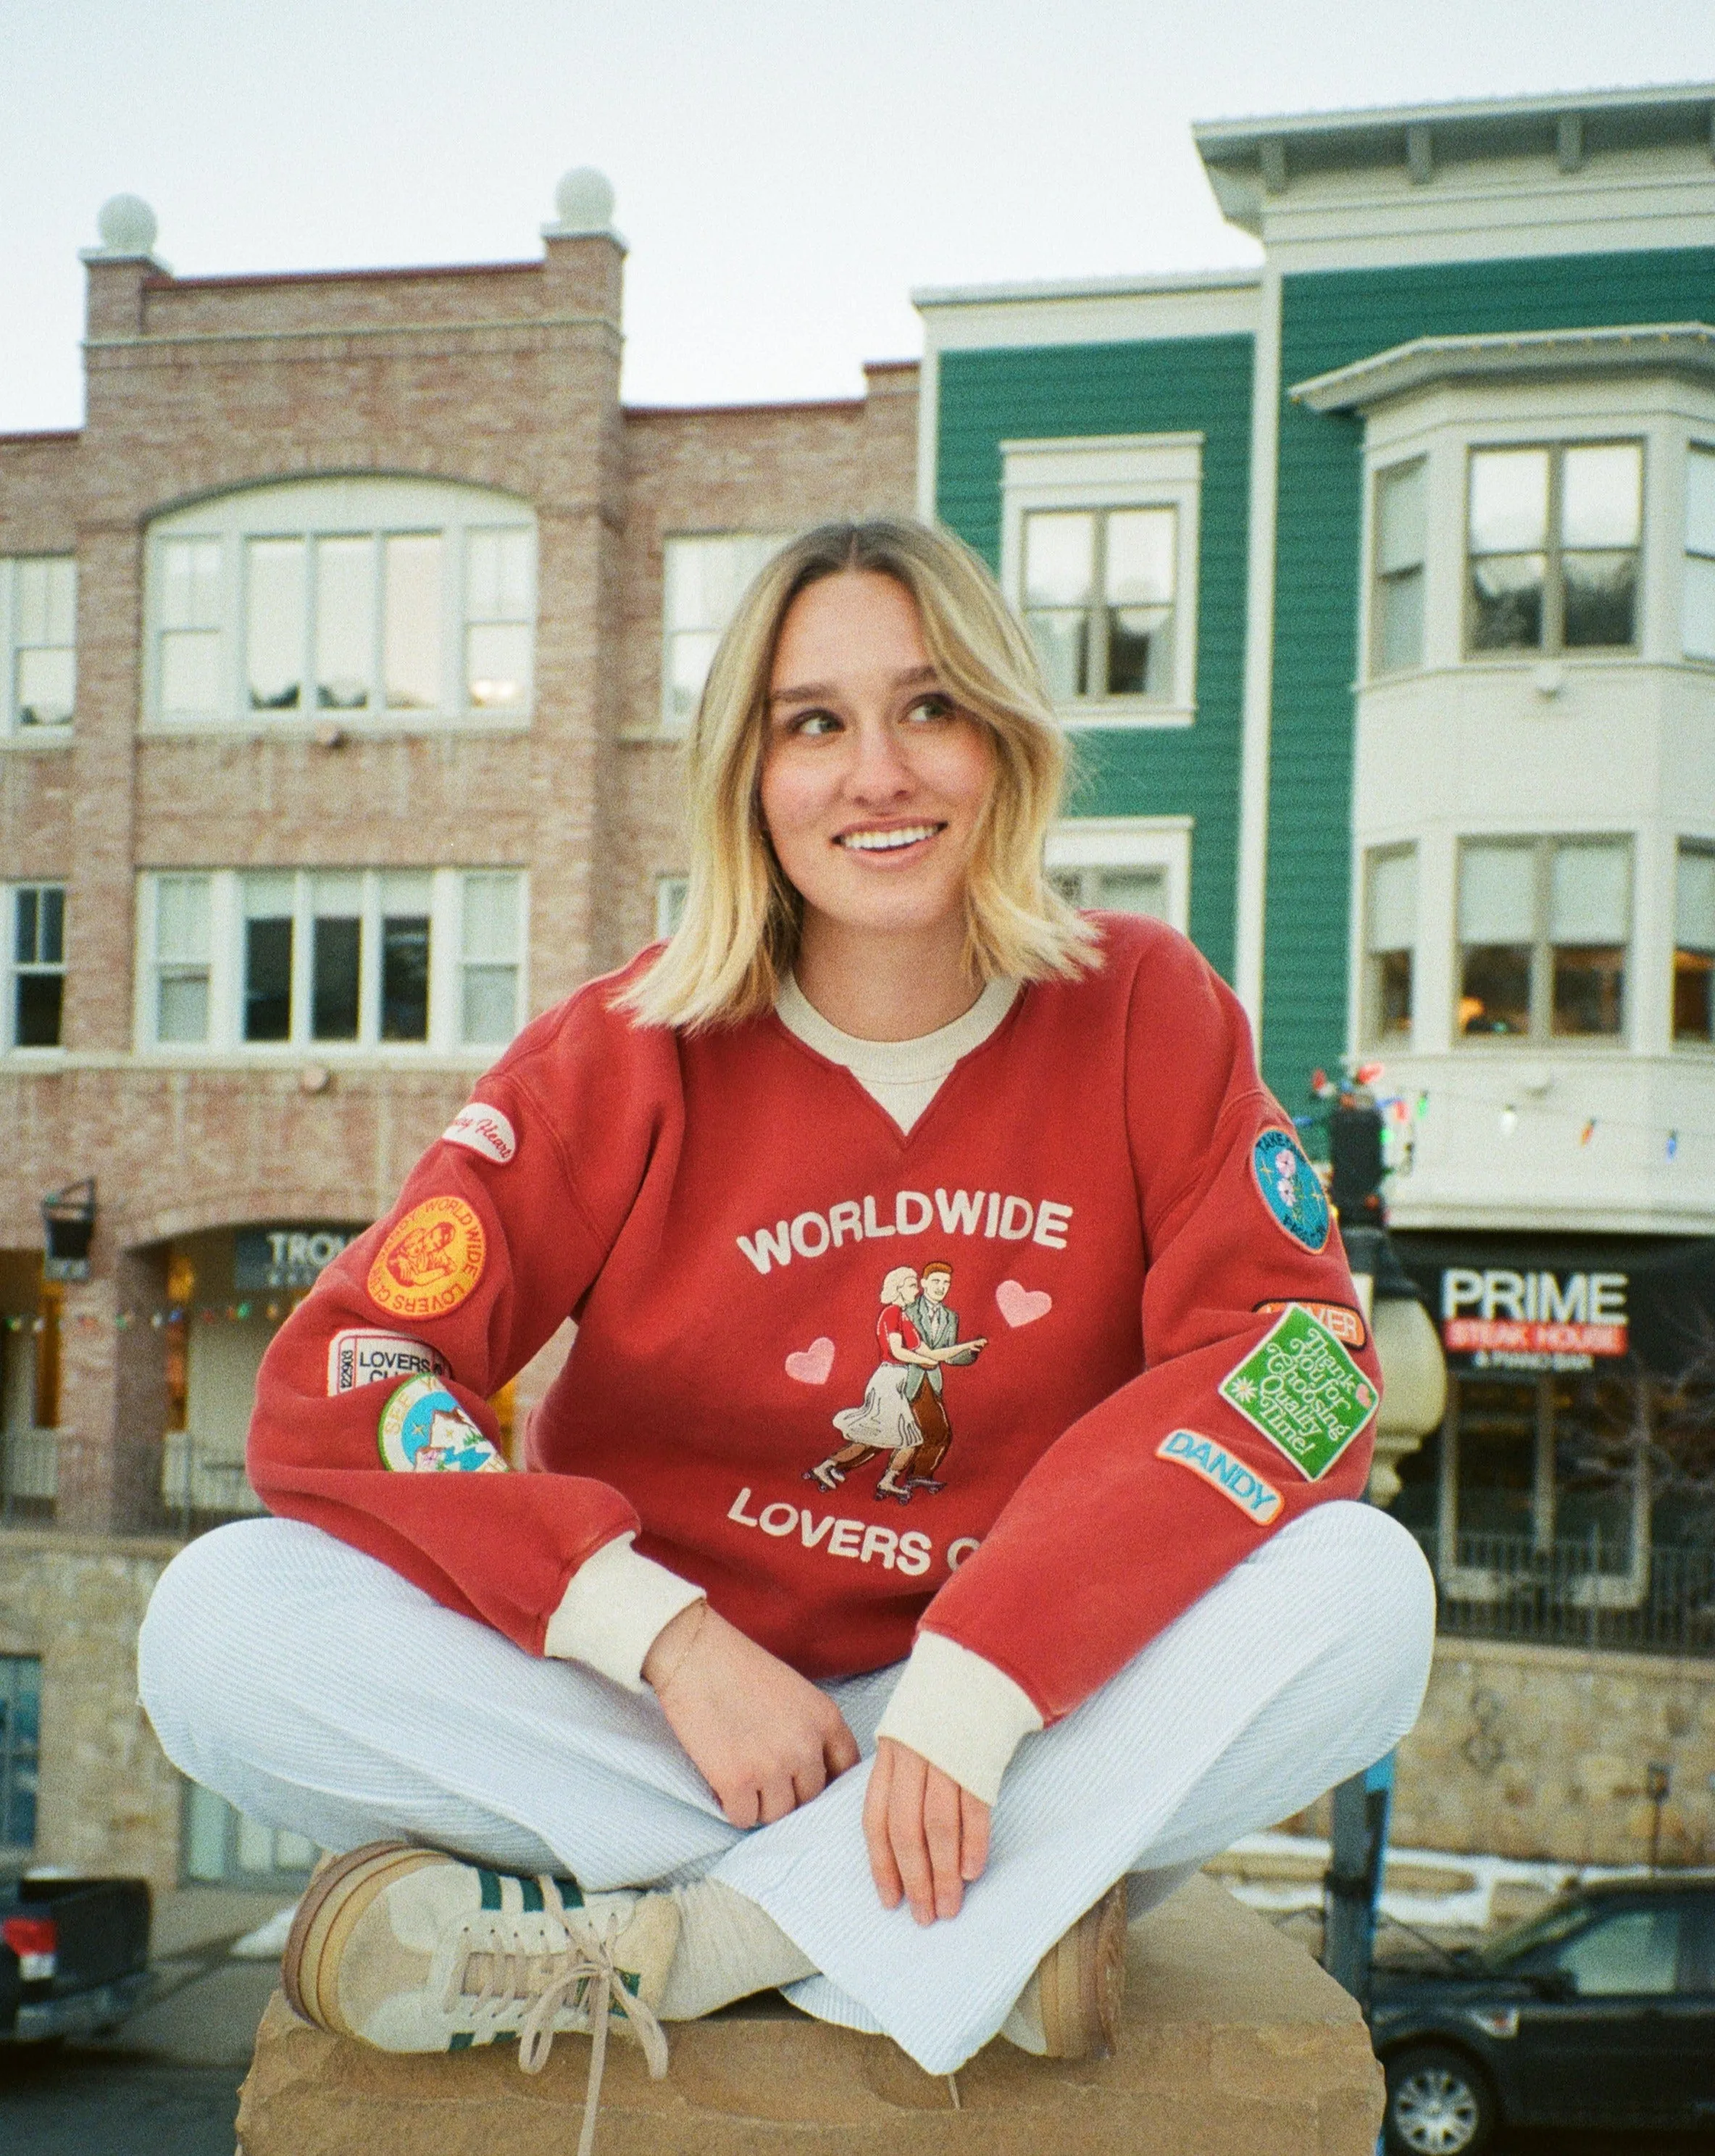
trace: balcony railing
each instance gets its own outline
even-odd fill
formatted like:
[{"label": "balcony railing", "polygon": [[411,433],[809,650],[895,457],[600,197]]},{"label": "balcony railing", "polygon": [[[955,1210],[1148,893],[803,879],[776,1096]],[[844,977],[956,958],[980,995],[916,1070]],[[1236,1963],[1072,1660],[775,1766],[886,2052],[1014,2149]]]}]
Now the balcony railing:
[{"label": "balcony railing", "polygon": [[234,1458],[228,1446],[214,1446],[187,1432],[168,1432],[163,1440],[161,1502],[170,1527],[187,1535],[220,1522],[261,1513],[265,1509],[249,1484],[242,1457]]},{"label": "balcony railing", "polygon": [[1715,1657],[1715,1548],[1645,1546],[1635,1551],[1602,1543],[1599,1536],[1537,1544],[1527,1537],[1462,1533],[1446,1549],[1436,1530],[1420,1530],[1417,1537],[1436,1573],[1441,1634],[1651,1653]]}]

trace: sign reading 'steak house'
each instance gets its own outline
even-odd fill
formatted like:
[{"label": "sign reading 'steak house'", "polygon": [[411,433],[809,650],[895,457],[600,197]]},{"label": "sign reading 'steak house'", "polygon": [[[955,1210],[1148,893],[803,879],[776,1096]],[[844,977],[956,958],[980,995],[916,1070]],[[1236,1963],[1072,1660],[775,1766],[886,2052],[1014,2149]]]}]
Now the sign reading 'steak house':
[{"label": "sign reading 'steak house'", "polygon": [[321,1271],[362,1229],[342,1225],[298,1225],[240,1229],[235,1236],[234,1286],[239,1291],[292,1289],[313,1286]]},{"label": "sign reading 'steak house'", "polygon": [[1449,1355],[1468,1358],[1466,1366],[1475,1369],[1542,1370],[1590,1368],[1596,1358],[1624,1357],[1629,1348],[1629,1275],[1619,1270],[1573,1271],[1448,1266],[1441,1272],[1440,1303],[1443,1344]]}]

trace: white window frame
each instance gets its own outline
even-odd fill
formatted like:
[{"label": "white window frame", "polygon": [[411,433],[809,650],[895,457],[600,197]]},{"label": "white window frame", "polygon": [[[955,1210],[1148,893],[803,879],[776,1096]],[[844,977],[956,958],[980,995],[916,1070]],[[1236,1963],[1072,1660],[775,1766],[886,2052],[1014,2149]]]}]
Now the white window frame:
[{"label": "white window frame", "polygon": [[1010,603],[1022,619],[1025,517],[1036,511],[1171,508],[1177,513],[1172,688],[1166,698],[1134,696],[1079,697],[1057,706],[1062,722],[1072,730],[1190,726],[1195,716],[1200,473],[1203,435],[1200,432],[1002,441],[1001,586]]},{"label": "white window frame", "polygon": [[[466,868],[159,870],[142,871],[138,880],[134,1040],[137,1053],[169,1060],[315,1063],[491,1060],[508,1042],[462,1040],[464,896],[467,876],[505,875],[515,878],[518,905],[517,983],[514,1034],[525,1023],[529,1009],[529,875],[526,870],[503,864]],[[207,878],[210,921],[207,1035],[202,1042],[165,1041],[157,1038],[157,894],[162,880],[192,875]],[[280,873],[293,877],[292,1032],[285,1041],[253,1042],[243,1039],[244,881],[247,874]],[[421,874],[430,879],[430,953],[428,1035],[422,1043],[380,1039],[381,932],[384,880],[391,874]],[[343,874],[362,879],[359,1037],[356,1041],[316,1040],[313,1034],[313,928],[316,878]]]},{"label": "white window frame", "polygon": [[[698,632],[676,630],[668,618],[669,549],[683,544],[721,542],[750,542],[760,550],[765,561],[790,542],[794,534],[789,531],[774,531],[752,527],[711,528],[664,531],[662,540],[662,578],[658,660],[660,677],[656,723],[659,733],[673,739],[682,739],[689,731],[689,720],[680,718],[673,709],[672,641],[674,634]],[[728,624],[723,624],[713,634],[720,634]]]},{"label": "white window frame", "polygon": [[[69,649],[73,654],[74,707],[76,691],[76,556],[66,552],[49,552],[0,557],[0,746],[69,746],[76,711],[68,721],[45,725],[23,722],[17,690],[18,660],[22,649],[37,648]],[[19,570],[23,565],[45,562],[69,563],[73,572],[73,637],[69,646],[25,644],[22,634],[22,610],[18,588]]]},{"label": "white window frame", "polygon": [[[1681,952],[1693,952],[1700,956],[1707,955],[1702,946],[1687,942],[1682,937],[1679,911],[1679,877],[1682,861],[1689,856],[1715,861],[1715,836],[1702,837],[1687,834],[1677,837],[1673,848],[1674,886],[1671,904],[1671,963],[1676,970]],[[1681,1034],[1674,1030],[1674,990],[1670,979],[1668,1024],[1671,1045],[1673,1053],[1707,1055],[1715,1047],[1715,1033],[1707,1035]]]},{"label": "white window frame", "polygon": [[[1360,850],[1356,886],[1360,901],[1358,1013],[1359,1037],[1366,1048],[1379,1054],[1406,1055],[1414,1050],[1421,1023],[1423,985],[1422,952],[1422,852],[1416,839],[1390,840]],[[1389,945],[1385,952],[1373,949],[1375,874],[1382,862],[1410,859],[1413,884],[1412,933],[1409,945]],[[1401,948],[1409,951],[1411,971],[1410,1014],[1403,1034],[1384,1034],[1381,1028],[1380,959]]]},{"label": "white window frame", "polygon": [[[1519,831],[1465,831],[1455,838],[1451,936],[1451,1040],[1458,1053],[1486,1055],[1522,1050],[1579,1055],[1628,1051],[1638,1037],[1641,979],[1639,960],[1640,864],[1645,840],[1636,830],[1615,829]],[[1614,1034],[1557,1034],[1553,1026],[1555,941],[1552,927],[1552,881],[1556,854],[1584,847],[1624,849],[1627,877],[1627,916],[1620,1027]],[[1464,990],[1466,948],[1462,912],[1466,856],[1472,850],[1509,848],[1531,856],[1533,901],[1529,1022],[1525,1032],[1503,1034],[1467,1034],[1461,1023],[1460,1009]],[[1414,1023],[1421,1022],[1421,1007],[1414,1012]]]},{"label": "white window frame", "polygon": [[[179,735],[215,732],[289,736],[326,731],[392,734],[449,728],[506,732],[529,726],[535,706],[534,650],[537,619],[536,514],[528,503],[493,490],[458,483],[376,476],[290,480],[228,492],[156,519],[146,536],[142,720],[144,729]],[[496,530],[529,530],[532,539],[529,616],[532,647],[531,680],[521,706],[487,708],[470,702],[466,681],[467,586],[465,551],[468,535]],[[318,708],[314,701],[314,578],[309,542],[347,536],[371,536],[376,553],[370,706],[365,709]],[[436,709],[386,706],[382,647],[384,610],[380,557],[387,537],[433,533],[441,537],[443,570],[439,607],[442,699]],[[303,701],[296,710],[252,710],[247,691],[246,542],[269,537],[306,542]],[[216,542],[221,551],[216,625],[219,686],[215,710],[205,715],[166,715],[161,701],[161,659],[164,614],[163,548],[176,541]]]},{"label": "white window frame", "polygon": [[[3,983],[4,1008],[0,1012],[0,1050],[27,1059],[60,1057],[64,1052],[64,985],[68,974],[64,925],[69,925],[69,883],[62,877],[26,877],[0,887],[0,924],[4,932],[3,966],[0,966],[0,983]],[[19,963],[16,957],[18,901],[23,892],[58,890],[62,896],[62,957],[59,963]],[[62,983],[61,1040],[51,1045],[25,1045],[16,1040],[17,985],[20,977],[57,975]]]},{"label": "white window frame", "polygon": [[[1368,562],[1365,672],[1369,680],[1395,680],[1422,670],[1427,661],[1428,622],[1427,605],[1431,542],[1430,459],[1421,449],[1415,453],[1375,464],[1369,475],[1369,500],[1366,509],[1365,558]],[[1416,472],[1422,490],[1423,546],[1414,570],[1419,581],[1418,649],[1414,657],[1385,667],[1381,662],[1380,631],[1386,592],[1413,571],[1407,567],[1385,571],[1381,560],[1381,503],[1385,489]]]},{"label": "white window frame", "polygon": [[654,939],[663,942],[670,938],[682,917],[689,891],[689,875],[683,873],[664,873],[657,875],[654,884]]},{"label": "white window frame", "polygon": [[1050,830],[1045,846],[1044,865],[1050,873],[1086,869],[1123,870],[1160,870],[1166,876],[1167,922],[1180,932],[1188,935],[1192,843],[1195,819],[1189,816],[1074,818],[1062,819]]}]

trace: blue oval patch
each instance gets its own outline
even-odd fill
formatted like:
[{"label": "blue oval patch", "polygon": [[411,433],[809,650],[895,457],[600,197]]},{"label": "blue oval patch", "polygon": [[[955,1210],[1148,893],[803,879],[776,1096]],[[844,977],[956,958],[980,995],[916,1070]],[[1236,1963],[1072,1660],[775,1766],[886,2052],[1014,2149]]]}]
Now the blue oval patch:
[{"label": "blue oval patch", "polygon": [[1318,1177],[1292,1133],[1278,1127],[1266,1130],[1255,1141],[1252,1156],[1253,1172],[1261,1195],[1277,1225],[1293,1240],[1313,1252],[1320,1252],[1328,1242],[1331,1212]]}]

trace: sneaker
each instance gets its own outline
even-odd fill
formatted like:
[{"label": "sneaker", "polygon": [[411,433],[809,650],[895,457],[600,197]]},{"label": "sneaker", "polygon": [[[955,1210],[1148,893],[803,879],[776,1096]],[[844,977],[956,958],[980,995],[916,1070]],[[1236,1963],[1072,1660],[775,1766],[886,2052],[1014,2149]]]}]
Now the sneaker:
[{"label": "sneaker", "polygon": [[540,2071],[557,2032],[582,2031],[605,2037],[609,2019],[643,2043],[653,2074],[665,2071],[666,2045],[655,2016],[678,1939],[679,1912],[671,1896],[620,1893],[584,1897],[571,1881],[517,1876],[476,1865],[433,1849],[392,1842],[368,1845],[339,1858],[312,1881],[296,1914],[282,1963],[283,1989],[299,2015],[326,2030],[393,2052],[451,2052],[516,2035],[525,2071]]},{"label": "sneaker", "polygon": [[1011,2041],[1037,2056],[1070,2059],[1110,2056],[1115,2048],[1124,1998],[1127,1923],[1125,1882],[1122,1880],[1079,1918],[1042,1958],[1000,2032]]}]

